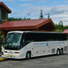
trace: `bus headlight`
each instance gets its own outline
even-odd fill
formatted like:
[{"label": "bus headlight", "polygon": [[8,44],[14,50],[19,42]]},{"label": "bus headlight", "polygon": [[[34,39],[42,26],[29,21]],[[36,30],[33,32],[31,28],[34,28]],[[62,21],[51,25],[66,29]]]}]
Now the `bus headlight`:
[{"label": "bus headlight", "polygon": [[15,52],[16,54],[20,54],[20,52]]},{"label": "bus headlight", "polygon": [[3,51],[6,53],[7,53],[7,51]]}]

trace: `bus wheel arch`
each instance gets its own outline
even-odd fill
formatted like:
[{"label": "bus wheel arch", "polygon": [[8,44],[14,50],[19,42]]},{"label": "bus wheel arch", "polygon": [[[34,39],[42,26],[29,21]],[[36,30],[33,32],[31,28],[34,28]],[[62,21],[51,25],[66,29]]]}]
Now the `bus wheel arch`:
[{"label": "bus wheel arch", "polygon": [[30,59],[31,57],[31,51],[27,51],[26,55],[26,59]]}]

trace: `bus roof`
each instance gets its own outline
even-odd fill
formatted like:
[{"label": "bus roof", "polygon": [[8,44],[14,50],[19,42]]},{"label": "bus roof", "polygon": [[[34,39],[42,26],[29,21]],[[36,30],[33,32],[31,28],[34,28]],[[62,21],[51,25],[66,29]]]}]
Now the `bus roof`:
[{"label": "bus roof", "polygon": [[52,33],[61,34],[65,34],[67,33],[55,32],[45,32],[33,31],[11,31],[7,33]]},{"label": "bus roof", "polygon": [[10,31],[7,33],[24,33],[25,32],[26,33],[31,31]]}]

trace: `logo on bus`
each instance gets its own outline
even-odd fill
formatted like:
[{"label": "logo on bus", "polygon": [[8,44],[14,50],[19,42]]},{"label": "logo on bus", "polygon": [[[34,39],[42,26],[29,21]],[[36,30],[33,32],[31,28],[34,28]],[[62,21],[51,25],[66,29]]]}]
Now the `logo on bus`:
[{"label": "logo on bus", "polygon": [[47,45],[48,47],[48,43],[47,41]]}]

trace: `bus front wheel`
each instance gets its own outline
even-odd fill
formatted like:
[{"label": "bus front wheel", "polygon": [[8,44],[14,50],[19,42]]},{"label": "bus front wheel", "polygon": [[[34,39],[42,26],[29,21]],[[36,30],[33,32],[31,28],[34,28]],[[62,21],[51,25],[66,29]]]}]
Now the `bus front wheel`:
[{"label": "bus front wheel", "polygon": [[30,59],[31,58],[31,54],[32,53],[28,52],[26,54],[26,59]]}]

